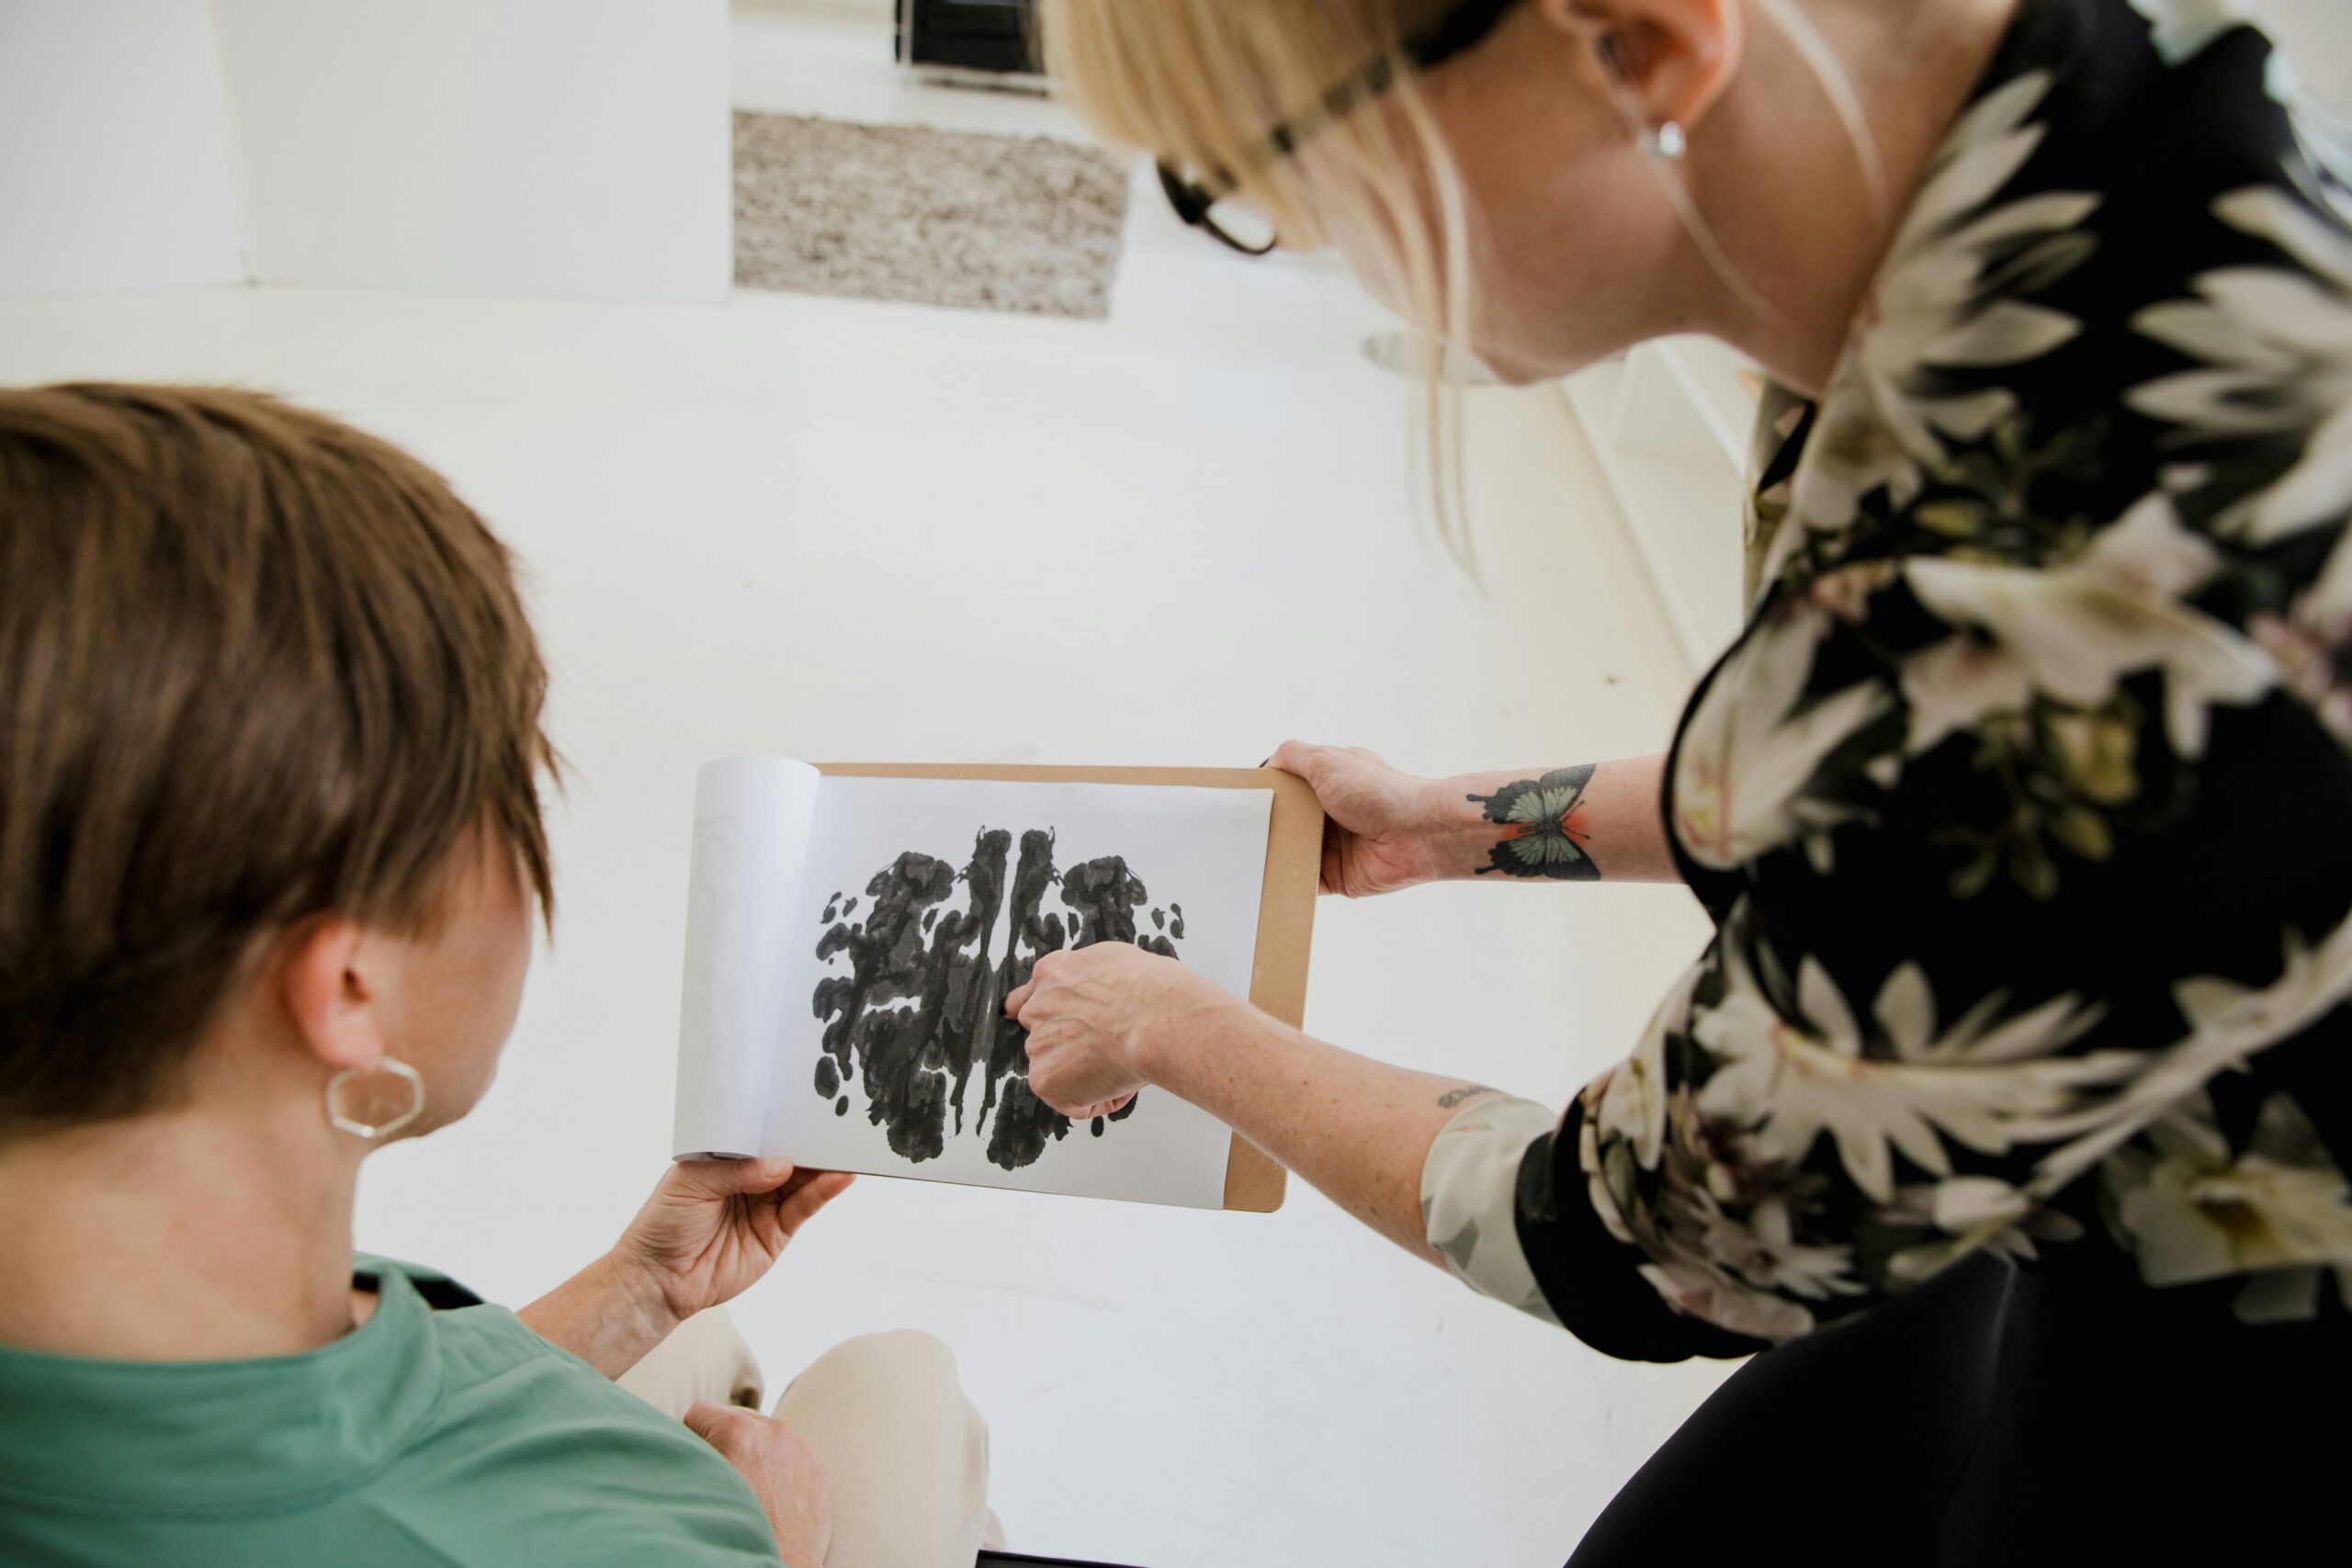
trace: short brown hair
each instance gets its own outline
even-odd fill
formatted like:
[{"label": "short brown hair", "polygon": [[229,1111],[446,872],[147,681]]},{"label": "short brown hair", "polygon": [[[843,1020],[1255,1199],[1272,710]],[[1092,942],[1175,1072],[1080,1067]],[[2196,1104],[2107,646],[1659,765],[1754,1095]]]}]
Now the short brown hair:
[{"label": "short brown hair", "polygon": [[537,782],[552,759],[539,725],[546,675],[504,547],[438,475],[386,442],[261,394],[216,389],[71,385],[0,392],[0,1131],[118,1117],[149,1105],[232,994],[261,937],[303,919],[330,912],[403,930],[429,922],[455,849],[485,824],[516,850],[545,908],[552,889]]}]

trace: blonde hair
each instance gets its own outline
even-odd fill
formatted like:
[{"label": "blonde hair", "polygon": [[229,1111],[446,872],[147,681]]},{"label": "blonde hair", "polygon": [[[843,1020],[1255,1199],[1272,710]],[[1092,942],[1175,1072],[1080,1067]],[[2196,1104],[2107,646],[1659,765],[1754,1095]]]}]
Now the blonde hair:
[{"label": "blonde hair", "polygon": [[[1397,301],[1420,333],[1417,359],[1426,393],[1430,472],[1442,538],[1467,570],[1476,570],[1464,520],[1459,464],[1448,460],[1460,443],[1459,374],[1448,372],[1442,344],[1468,343],[1470,220],[1457,172],[1399,46],[1450,8],[1448,0],[1044,0],[1040,17],[1046,65],[1091,129],[1109,144],[1148,152],[1200,178],[1216,175],[1274,225],[1286,246],[1315,250],[1349,232],[1376,237],[1368,254],[1385,275],[1365,280]],[[1277,123],[1313,110],[1340,82],[1385,60],[1396,74],[1383,112],[1343,114],[1319,124],[1290,157],[1263,157],[1266,137]]]},{"label": "blonde hair", "polygon": [[[1464,568],[1476,574],[1461,474],[1460,358],[1443,352],[1449,343],[1469,347],[1474,218],[1457,170],[1402,49],[1453,8],[1452,0],[1041,0],[1044,63],[1095,133],[1112,144],[1147,152],[1197,177],[1217,176],[1272,222],[1286,245],[1317,249],[1345,232],[1376,237],[1370,255],[1385,275],[1367,280],[1399,302],[1420,334],[1418,364],[1427,394],[1428,470],[1441,536]],[[1824,39],[1792,0],[1753,0],[1795,47],[1852,141],[1871,200],[1884,201],[1883,172],[1855,93]],[[1707,263],[1752,310],[1771,310],[1739,273],[1677,179],[1660,173],[1665,196]],[[1336,85],[1383,65],[1393,77],[1383,113],[1315,114]],[[1266,156],[1268,133],[1306,112],[1314,127],[1291,156]],[[1634,136],[1646,129],[1623,92],[1611,95]]]}]

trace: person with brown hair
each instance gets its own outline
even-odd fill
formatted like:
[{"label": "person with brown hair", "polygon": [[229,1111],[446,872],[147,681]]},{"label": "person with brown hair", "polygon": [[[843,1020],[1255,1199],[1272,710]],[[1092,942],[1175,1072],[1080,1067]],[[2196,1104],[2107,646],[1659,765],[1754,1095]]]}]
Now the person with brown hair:
[{"label": "person with brown hair", "polygon": [[1358,749],[1288,744],[1272,760],[1313,783],[1329,815],[1324,889],[1361,897],[1453,877],[1500,887],[1664,878],[1688,885],[1715,928],[1623,1057],[1561,1110],[1316,1043],[1155,955],[1109,947],[1049,956],[1012,998],[1040,1099],[1080,1112],[1154,1085],[1209,1109],[1413,1255],[1617,1358],[1750,1357],[1590,1526],[1577,1565],[1779,1558],[1835,1562],[2185,1562],[2335,1538],[2351,1444],[2331,1398],[2352,1372],[2352,135],[2302,96],[2240,0],[1040,0],[1047,62],[1098,130],[1154,157],[1179,216],[1238,251],[1327,244],[1439,344],[1474,353],[1505,380],[1536,381],[1667,333],[1711,333],[1768,373],[1746,529],[1748,621],[1693,693],[1668,756],[1427,780]]},{"label": "person with brown hair", "polygon": [[609,1253],[519,1314],[487,1305],[433,1270],[354,1254],[351,1214],[365,1157],[464,1117],[486,1091],[516,1011],[538,914],[552,919],[552,875],[537,790],[554,758],[539,724],[547,678],[504,547],[435,473],[375,437],[261,395],[206,389],[84,385],[0,391],[0,1560],[13,1563],[718,1564],[913,1568],[969,1564],[985,1524],[986,1435],[938,1341],[910,1333],[867,1336],[828,1352],[763,1416],[756,1376],[716,1307],[754,1283],[851,1179],[765,1160],[675,1166]]}]

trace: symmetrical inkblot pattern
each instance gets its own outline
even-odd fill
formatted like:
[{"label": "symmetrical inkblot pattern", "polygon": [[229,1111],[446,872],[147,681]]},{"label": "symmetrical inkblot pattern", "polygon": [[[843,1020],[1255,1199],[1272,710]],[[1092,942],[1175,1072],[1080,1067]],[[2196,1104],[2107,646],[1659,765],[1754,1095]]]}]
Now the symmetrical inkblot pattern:
[{"label": "symmetrical inkblot pattern", "polygon": [[[917,1164],[941,1156],[953,1136],[985,1137],[989,1160],[1007,1171],[1027,1167],[1070,1130],[1070,1121],[1037,1100],[1027,1085],[1024,1030],[1002,1015],[1003,997],[1024,983],[1042,954],[1106,941],[1129,942],[1172,958],[1186,928],[1182,906],[1150,907],[1145,884],[1114,854],[1060,870],[1051,829],[1012,832],[983,828],[963,866],[910,849],[872,877],[860,897],[835,893],[824,906],[817,956],[836,970],[820,980],[811,999],[814,1015],[826,1022],[812,1089],[847,1116],[855,1098],[899,1156]],[[1118,1113],[1091,1122],[1093,1136],[1134,1112],[1133,1100]],[[1150,930],[1140,930],[1136,912],[1148,909]],[[969,1106],[974,1078],[979,1079],[978,1105]]]}]

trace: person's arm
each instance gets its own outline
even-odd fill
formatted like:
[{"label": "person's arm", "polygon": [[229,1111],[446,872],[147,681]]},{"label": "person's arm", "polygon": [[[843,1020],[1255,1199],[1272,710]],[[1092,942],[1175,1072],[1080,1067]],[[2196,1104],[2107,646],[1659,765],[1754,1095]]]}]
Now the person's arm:
[{"label": "person's arm", "polygon": [[516,1315],[542,1338],[579,1358],[607,1378],[616,1380],[662,1343],[683,1319],[672,1313],[647,1273],[622,1266],[609,1252],[546,1294],[519,1310]]},{"label": "person's arm", "polygon": [[1109,1112],[1146,1081],[1206,1109],[1376,1232],[1481,1292],[1556,1325],[1559,1322],[1516,1237],[1515,1192],[1522,1154],[1554,1131],[1555,1112],[1481,1084],[1389,1066],[1306,1036],[1168,960],[1125,943],[1102,943],[1077,953],[1048,954],[1006,1008],[1029,1029],[1029,1086],[1046,1102],[1080,1118]]},{"label": "person's arm", "polygon": [[1238,1002],[1205,1016],[1196,1030],[1154,1032],[1145,1071],[1153,1083],[1216,1115],[1363,1223],[1426,1261],[1441,1262],[1426,1239],[1420,1206],[1420,1175],[1432,1142],[1465,1104],[1498,1096],[1493,1088],[1384,1064],[1322,1042]]},{"label": "person's arm", "polygon": [[[1117,942],[1045,956],[1005,1006],[1028,1032],[1029,1084],[1043,1101],[1078,1119],[1102,1113],[1148,1087],[1173,1093],[1216,1115],[1378,1233],[1487,1294],[1567,1327],[1597,1348],[1628,1359],[1745,1355],[1883,1299],[1912,1267],[1923,1273],[1978,1245],[2008,1245],[2039,1227],[2037,1195],[2018,1158],[1987,1159],[1962,1177],[1930,1128],[1939,1116],[1983,1114],[1931,1075],[1859,1081],[1845,1100],[1823,1108],[1811,1084],[1851,1062],[1815,1018],[1783,1011],[1762,996],[1754,972],[1719,941],[1686,976],[1632,1057],[1593,1081],[1561,1119],[1484,1086],[1385,1065],[1304,1035],[1165,957]],[[2066,1103],[2066,1089],[2115,1077],[2113,1060],[2044,1056],[2080,1034],[2084,1014],[2066,1003],[2027,1009],[1998,1025],[1980,1008],[1943,1044],[1973,1077],[1964,1094],[2039,1111]],[[1848,1237],[1809,1226],[1827,1201],[1859,1208],[1906,1253],[1864,1276]],[[1890,1188],[1887,1141],[1957,1178],[1937,1188]],[[1826,1118],[1844,1169],[1800,1161]],[[1824,1009],[1841,1008],[1814,966],[1802,986]],[[1710,1076],[1699,1093],[1677,1062],[1702,1064]],[[1701,982],[1724,993],[1702,1012],[1692,1005]],[[1762,1124],[1768,1137],[1739,1137],[1731,1127]],[[1776,1066],[1787,1056],[1805,1065],[1784,1078]],[[1784,1145],[1768,1141],[1785,1124],[1798,1130]]]},{"label": "person's arm", "polygon": [[1498,1095],[1488,1087],[1383,1064],[1308,1037],[1170,961],[1125,943],[1102,943],[1080,952],[1046,954],[1028,983],[1007,997],[1007,1012],[1029,1027],[1029,1086],[1047,1103],[1083,1116],[1149,1082],[1210,1111],[1365,1224],[1428,1262],[1442,1261],[1425,1238],[1420,1204],[1420,1173],[1432,1142],[1464,1105]]},{"label": "person's arm", "polygon": [[1362,897],[1432,881],[1671,881],[1679,878],[1663,822],[1660,788],[1665,761],[1661,756],[1543,769],[1507,770],[1432,779],[1404,773],[1367,750],[1290,742],[1275,752],[1271,764],[1298,774],[1314,786],[1328,816],[1320,891]]},{"label": "person's arm", "polygon": [[766,1273],[804,1224],[851,1184],[846,1174],[796,1169],[787,1160],[684,1162],[673,1166],[612,1250],[516,1314],[541,1337],[585,1361],[610,1379],[623,1375],[689,1316],[735,1297]]},{"label": "person's arm", "polygon": [[[1160,1084],[1209,1108],[1377,1228],[1520,1305],[1500,1266],[1517,1268],[1565,1326],[1603,1352],[1641,1360],[1745,1353],[1878,1306],[1976,1250],[2121,1247],[2152,1285],[2241,1276],[2248,1321],[2312,1312],[2325,1254],[2304,1242],[2249,1266],[2186,1192],[2226,1185],[2247,1226],[2300,1224],[2256,1196],[2278,1168],[2341,1191],[2343,1168],[2270,1050],[2313,1035],[2352,993],[2351,872],[2312,827],[2340,816],[2347,786],[2338,732],[2278,686],[2256,649],[2148,587],[2149,531],[2119,525],[2101,553],[2043,574],[1968,560],[1862,561],[1778,608],[1722,663],[1686,726],[1677,792],[1683,845],[1701,864],[1742,872],[1747,885],[1628,1058],[1588,1085],[1555,1127],[1500,1116],[1481,1101],[1443,1130],[1416,1098],[1433,1080],[1366,1063],[1260,1020],[1169,958],[1104,946],[1046,957],[1010,1004],[1029,1033],[1032,1089],[1059,1110]],[[2197,921],[2165,895],[2187,863],[2199,875]],[[2090,676],[2039,661],[2091,660]]]}]

